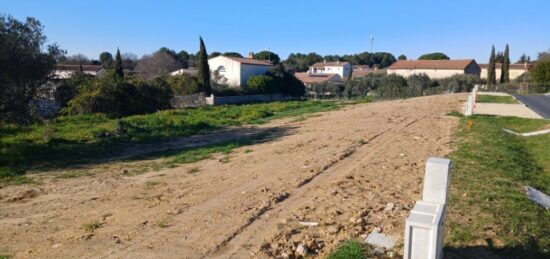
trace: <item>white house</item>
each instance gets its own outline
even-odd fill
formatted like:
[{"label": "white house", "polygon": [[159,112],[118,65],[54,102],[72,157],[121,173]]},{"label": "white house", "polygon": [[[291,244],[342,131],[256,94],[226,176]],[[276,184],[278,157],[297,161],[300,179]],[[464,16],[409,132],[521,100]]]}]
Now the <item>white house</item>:
[{"label": "white house", "polygon": [[248,58],[220,56],[215,57],[208,60],[209,66],[212,74],[217,83],[226,84],[234,87],[247,85],[246,84],[249,77],[255,75],[261,75],[268,71],[273,65],[270,61],[253,59],[253,53],[250,53]]},{"label": "white house", "polygon": [[[513,80],[517,79],[525,73],[529,71],[533,66],[533,65],[529,63],[527,64],[510,64],[509,67],[509,80]],[[487,79],[488,73],[488,69],[489,65],[487,64],[480,64],[481,70],[481,78],[486,79]],[[495,70],[496,80],[499,81],[501,76],[501,71],[502,63],[496,63],[495,66]]]},{"label": "white house", "polygon": [[296,78],[303,82],[306,87],[310,88],[312,85],[324,82],[342,83],[342,79],[340,75],[338,74],[332,74],[326,73],[322,74],[318,73],[319,74],[314,74],[307,72],[302,72],[300,73],[296,73],[294,74]]},{"label": "white house", "polygon": [[482,71],[474,59],[467,59],[465,60],[398,60],[389,67],[387,69],[387,74],[396,74],[404,77],[408,77],[415,74],[427,74],[431,79],[445,78],[459,74],[471,74],[479,76]]},{"label": "white house", "polygon": [[[58,64],[57,63],[54,67],[53,76],[54,78],[59,79],[65,79],[69,78],[72,74],[80,70],[80,65]],[[104,70],[101,65],[82,65],[82,72],[85,74],[96,76],[101,74]]]},{"label": "white house", "polygon": [[311,74],[338,74],[341,78],[346,78],[351,70],[352,66],[349,62],[343,62],[338,61],[334,62],[320,62],[316,63],[311,66],[310,65],[309,72]]}]

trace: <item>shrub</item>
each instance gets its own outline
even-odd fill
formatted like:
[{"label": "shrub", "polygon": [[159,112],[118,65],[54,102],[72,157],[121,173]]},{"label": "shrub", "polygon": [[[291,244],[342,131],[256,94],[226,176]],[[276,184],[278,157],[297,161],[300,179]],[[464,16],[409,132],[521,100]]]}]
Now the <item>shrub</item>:
[{"label": "shrub", "polygon": [[380,85],[377,88],[377,92],[379,97],[391,99],[407,97],[405,91],[407,87],[407,82],[405,78],[401,76],[393,74],[389,74],[381,78],[379,82]]},{"label": "shrub", "polygon": [[194,94],[199,92],[199,84],[197,78],[191,75],[187,74],[184,73],[184,74],[173,76],[168,77],[166,81],[174,94],[177,95],[189,95]]},{"label": "shrub", "polygon": [[275,81],[273,77],[268,75],[259,75],[255,76],[251,76],[247,81],[247,87],[246,91],[249,93],[254,94],[271,94],[279,92],[278,85],[275,84]]},{"label": "shrub", "polygon": [[416,74],[412,75],[407,78],[407,84],[409,87],[409,96],[420,96],[425,94],[425,90],[431,86],[431,81],[429,77],[425,74],[424,73],[420,74]]},{"label": "shrub", "polygon": [[138,114],[148,113],[163,109],[169,108],[171,98],[172,94],[171,90],[163,80],[153,80],[150,84],[135,78],[122,79],[118,77],[111,71],[104,76],[87,81],[77,87],[77,94],[62,111],[65,114],[79,114],[102,113],[108,114],[116,116]]},{"label": "shrub", "polygon": [[282,64],[277,64],[270,69],[266,74],[274,78],[275,81],[274,84],[276,86],[279,93],[287,94],[293,96],[303,96],[305,93],[305,87],[303,83],[299,80],[291,73],[287,72]]},{"label": "shrub", "polygon": [[441,79],[438,81],[440,86],[447,89],[451,92],[467,92],[471,91],[475,84],[481,84],[483,81],[479,77],[479,76],[467,74],[460,75],[456,75],[446,78]]}]

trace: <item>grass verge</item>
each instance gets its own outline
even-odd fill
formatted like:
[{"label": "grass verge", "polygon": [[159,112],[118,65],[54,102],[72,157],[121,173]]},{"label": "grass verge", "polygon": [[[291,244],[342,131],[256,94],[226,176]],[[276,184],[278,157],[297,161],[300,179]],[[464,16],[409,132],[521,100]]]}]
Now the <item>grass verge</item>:
[{"label": "grass verge", "polygon": [[[524,119],[512,117],[474,116],[461,118],[460,127],[456,135],[457,147],[451,158],[453,162],[453,171],[447,224],[446,249],[448,255],[459,255],[469,257],[476,257],[474,250],[481,247],[505,258],[550,258],[550,212],[536,205],[527,198],[523,186],[530,185],[546,193],[550,193],[550,140],[550,134],[526,138],[504,133],[501,128],[507,128],[520,132],[532,131],[547,127],[550,122],[543,120]],[[473,121],[473,125],[467,121]]]},{"label": "grass verge", "polygon": [[476,102],[483,103],[493,103],[512,104],[517,104],[517,102],[513,97],[509,96],[503,96],[483,95],[477,95],[476,100]]},{"label": "grass verge", "polygon": [[[23,175],[30,169],[42,170],[40,169],[63,168],[75,164],[88,163],[113,156],[119,153],[123,148],[127,148],[133,144],[146,143],[178,137],[183,137],[231,126],[264,123],[274,119],[331,110],[339,108],[342,104],[338,102],[316,101],[293,101],[243,105],[211,106],[189,109],[160,111],[152,114],[132,116],[116,119],[100,114],[65,117],[59,117],[46,124],[36,124],[25,126],[11,124],[0,126],[0,187],[9,184],[21,184],[31,182]],[[200,151],[197,156],[201,156]]]}]

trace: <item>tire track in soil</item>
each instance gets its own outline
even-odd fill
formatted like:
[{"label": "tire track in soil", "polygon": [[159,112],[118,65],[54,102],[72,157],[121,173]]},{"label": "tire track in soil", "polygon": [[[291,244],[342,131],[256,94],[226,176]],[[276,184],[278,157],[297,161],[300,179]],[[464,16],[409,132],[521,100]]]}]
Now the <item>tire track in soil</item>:
[{"label": "tire track in soil", "polygon": [[[259,248],[266,237],[260,238],[262,230],[276,225],[276,220],[282,218],[282,216],[271,216],[268,218],[260,218],[266,211],[274,211],[273,214],[284,214],[288,207],[293,208],[298,208],[303,201],[307,201],[310,196],[307,191],[317,186],[326,185],[336,178],[343,177],[355,167],[354,162],[370,158],[375,155],[388,144],[400,136],[398,133],[424,119],[430,115],[425,115],[414,118],[406,123],[401,123],[401,127],[379,132],[363,143],[350,146],[340,156],[338,160],[333,161],[322,167],[322,170],[307,178],[297,185],[297,189],[292,192],[282,201],[273,204],[268,208],[264,208],[261,214],[254,218],[249,219],[251,221],[234,233],[227,239],[216,247],[212,252],[205,256],[205,258],[243,258],[251,256],[251,251],[247,248],[252,247]],[[359,149],[366,149],[366,154],[362,155],[356,151]],[[405,118],[416,113],[404,114]],[[383,137],[389,134],[388,138]]]}]

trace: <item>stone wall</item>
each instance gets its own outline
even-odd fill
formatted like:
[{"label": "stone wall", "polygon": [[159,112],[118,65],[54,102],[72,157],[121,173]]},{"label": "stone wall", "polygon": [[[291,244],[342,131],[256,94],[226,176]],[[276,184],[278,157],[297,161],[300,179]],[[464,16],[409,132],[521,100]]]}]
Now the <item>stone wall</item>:
[{"label": "stone wall", "polygon": [[196,93],[198,94],[188,95],[178,96],[174,96],[172,100],[171,99],[171,104],[173,108],[199,107],[207,105],[206,99],[204,95],[201,93]]},{"label": "stone wall", "polygon": [[273,94],[271,95],[252,95],[234,96],[218,97],[211,95],[210,97],[206,97],[206,103],[209,105],[238,104],[250,103],[265,102],[283,101],[294,100],[298,100],[299,98],[281,94]]}]

